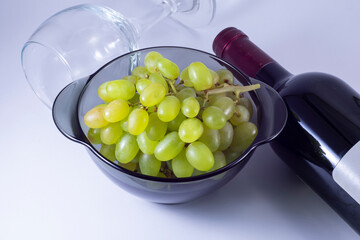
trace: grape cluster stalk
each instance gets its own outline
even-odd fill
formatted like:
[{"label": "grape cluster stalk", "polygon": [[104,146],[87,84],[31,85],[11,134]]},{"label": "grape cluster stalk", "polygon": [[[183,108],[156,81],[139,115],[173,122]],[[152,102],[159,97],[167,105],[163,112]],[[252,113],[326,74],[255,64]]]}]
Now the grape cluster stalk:
[{"label": "grape cluster stalk", "polygon": [[87,135],[90,142],[95,145],[101,144],[100,152],[104,157],[126,169],[150,176],[183,178],[210,172],[223,167],[235,159],[252,144],[258,132],[257,126],[250,121],[253,111],[252,103],[249,98],[244,97],[244,93],[259,88],[258,84],[246,86],[239,86],[234,84],[234,75],[227,69],[212,70],[200,62],[193,62],[181,71],[177,65],[157,52],[153,51],[147,54],[144,59],[144,66],[137,66],[129,76],[125,76],[121,79],[104,82],[98,89],[98,96],[105,102],[90,109],[84,116],[84,122],[89,129]]}]

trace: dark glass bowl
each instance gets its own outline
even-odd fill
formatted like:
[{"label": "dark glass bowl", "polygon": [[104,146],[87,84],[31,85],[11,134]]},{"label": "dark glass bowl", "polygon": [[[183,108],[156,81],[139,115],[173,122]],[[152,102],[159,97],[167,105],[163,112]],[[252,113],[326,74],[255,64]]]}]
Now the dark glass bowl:
[{"label": "dark glass bowl", "polygon": [[[287,111],[281,97],[272,88],[261,82],[247,77],[230,64],[211,54],[194,49],[179,47],[154,47],[139,50],[123,55],[106,64],[95,73],[88,77],[72,82],[59,93],[53,105],[53,117],[56,125],[61,132],[71,140],[85,145],[91,157],[95,163],[106,176],[123,189],[137,196],[153,202],[173,204],[185,202],[195,199],[221,187],[235,176],[244,166],[250,158],[257,146],[269,142],[281,132],[287,119]],[[258,126],[259,132],[252,145],[235,160],[224,167],[212,172],[197,176],[182,178],[162,178],[149,176],[127,170],[108,160],[99,153],[99,147],[91,144],[86,136],[88,129],[83,122],[83,118],[86,112],[103,101],[97,95],[98,88],[103,82],[118,79],[130,74],[133,68],[139,65],[143,65],[143,60],[146,54],[151,51],[156,51],[177,64],[182,70],[192,62],[200,61],[210,68],[216,71],[225,68],[233,72],[238,85],[246,85],[258,83],[261,85],[260,89],[245,94],[252,100],[254,112],[251,121]]]}]

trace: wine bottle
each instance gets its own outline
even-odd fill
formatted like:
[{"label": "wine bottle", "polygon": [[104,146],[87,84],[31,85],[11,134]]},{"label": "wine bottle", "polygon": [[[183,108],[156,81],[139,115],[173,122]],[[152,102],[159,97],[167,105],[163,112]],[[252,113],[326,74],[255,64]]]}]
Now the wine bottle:
[{"label": "wine bottle", "polygon": [[234,65],[247,75],[262,81],[273,87],[281,95],[287,106],[289,116],[285,127],[279,136],[270,143],[273,150],[282,160],[294,170],[296,174],[318,194],[360,235],[360,95],[342,80],[329,74],[321,73],[307,73],[294,75],[289,72],[253,43],[249,39],[243,32],[233,27],[223,30],[216,37],[213,43],[213,49],[216,55]]}]

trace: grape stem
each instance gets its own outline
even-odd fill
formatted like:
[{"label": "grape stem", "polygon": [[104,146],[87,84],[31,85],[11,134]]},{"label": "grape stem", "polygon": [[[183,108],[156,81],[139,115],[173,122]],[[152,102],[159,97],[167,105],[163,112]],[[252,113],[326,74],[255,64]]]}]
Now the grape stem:
[{"label": "grape stem", "polygon": [[204,91],[206,95],[218,94],[222,93],[231,92],[235,92],[236,94],[237,95],[241,93],[242,93],[258,89],[260,88],[260,84],[252,84],[254,85],[242,86],[226,86],[222,88],[213,89],[207,90]]},{"label": "grape stem", "polygon": [[209,95],[215,94],[219,94],[223,93],[232,92],[235,94],[237,100],[238,99],[239,99],[241,93],[243,93],[254,90],[260,88],[260,84],[256,84],[245,86],[239,86],[231,85],[224,83],[223,87],[207,90],[204,91],[205,95],[205,100],[203,106],[204,108],[205,104],[205,103],[209,101]]},{"label": "grape stem", "polygon": [[170,80],[166,78],[165,78],[167,82],[170,86],[172,90],[176,95],[177,91],[174,85],[171,80]]}]

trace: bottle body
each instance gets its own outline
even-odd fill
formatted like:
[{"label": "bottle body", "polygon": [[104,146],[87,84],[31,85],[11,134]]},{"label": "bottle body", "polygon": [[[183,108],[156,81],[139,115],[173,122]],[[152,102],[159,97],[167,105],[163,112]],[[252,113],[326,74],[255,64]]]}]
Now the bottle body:
[{"label": "bottle body", "polygon": [[[346,153],[360,151],[354,148],[360,148],[358,143],[360,139],[360,95],[345,83],[336,77],[322,73],[307,73],[294,76],[269,57],[254,44],[248,44],[249,40],[247,36],[237,29],[229,28],[220,33],[214,42],[213,48],[216,54],[234,65],[248,75],[268,84],[278,91],[287,105],[288,115],[288,121],[281,134],[271,142],[271,147],[280,158],[295,171],[297,175],[317,193],[360,234],[360,156],[356,157],[356,152],[349,157]],[[243,57],[236,56],[244,53]]]},{"label": "bottle body", "polygon": [[[292,77],[279,91],[287,106],[289,112],[287,124],[281,134],[270,144],[275,153],[306,183],[326,202],[356,231],[360,234],[360,203],[354,198],[360,189],[359,184],[356,190],[349,192],[345,185],[335,179],[334,172],[338,170],[338,166],[344,161],[344,157],[353,147],[358,148],[357,143],[360,138],[360,99],[357,93],[343,82],[336,78],[326,74],[316,73],[309,73]],[[343,172],[346,178],[345,182],[352,184],[357,184],[356,180],[352,178],[350,174]],[[360,165],[360,155],[355,161]],[[352,175],[357,174],[359,180],[359,172]],[[338,91],[343,92],[339,95]]]}]

